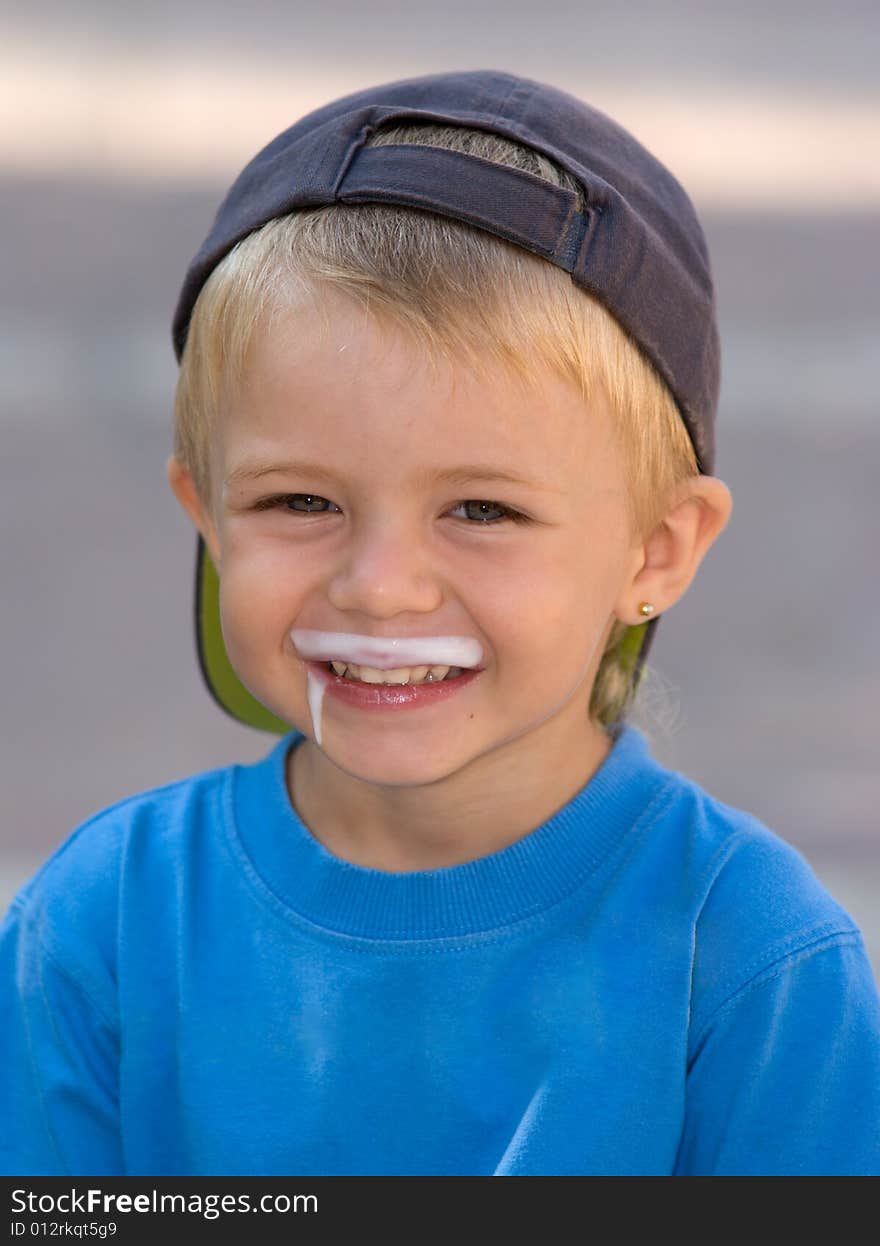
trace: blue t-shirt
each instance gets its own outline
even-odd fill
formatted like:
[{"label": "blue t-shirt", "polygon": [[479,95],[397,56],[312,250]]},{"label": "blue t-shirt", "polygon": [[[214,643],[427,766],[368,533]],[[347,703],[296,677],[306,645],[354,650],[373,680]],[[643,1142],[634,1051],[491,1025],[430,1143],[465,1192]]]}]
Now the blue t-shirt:
[{"label": "blue t-shirt", "polygon": [[394,874],[353,865],[326,851],[299,818],[285,790],[284,757],[302,736],[291,731],[257,764],[215,770],[124,800],[82,824],[18,893],[1,927],[0,1168],[4,1174],[261,1175],[412,1174],[880,1174],[880,1001],[859,930],[794,849],[750,815],[716,801],[683,775],[657,764],[641,731],[626,725],[591,780],[544,824],[501,851],[453,867]]}]

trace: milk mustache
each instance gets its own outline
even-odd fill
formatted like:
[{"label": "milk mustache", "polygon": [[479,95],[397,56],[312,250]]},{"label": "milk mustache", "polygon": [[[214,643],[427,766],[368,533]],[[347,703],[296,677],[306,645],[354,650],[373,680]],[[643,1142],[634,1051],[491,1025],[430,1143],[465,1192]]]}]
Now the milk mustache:
[{"label": "milk mustache", "polygon": [[[293,629],[290,634],[296,651],[302,658],[323,662],[335,660],[370,666],[383,670],[422,665],[443,665],[467,668],[479,666],[483,656],[481,644],[475,638],[463,636],[408,637],[371,637],[355,633],[331,632],[307,629]],[[318,679],[307,666],[308,702],[316,742],[320,747],[322,706],[326,682]]]}]

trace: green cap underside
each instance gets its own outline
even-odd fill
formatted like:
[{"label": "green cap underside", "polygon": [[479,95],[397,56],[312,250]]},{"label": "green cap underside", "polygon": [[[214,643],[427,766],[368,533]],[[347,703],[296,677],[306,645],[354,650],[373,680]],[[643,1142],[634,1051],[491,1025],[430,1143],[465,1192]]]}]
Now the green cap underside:
[{"label": "green cap underside", "polygon": [[200,538],[197,565],[196,607],[197,619],[197,643],[203,676],[214,698],[225,711],[243,724],[265,731],[283,735],[291,731],[291,725],[276,717],[245,688],[231,666],[223,640],[220,620],[218,576],[212,560]]},{"label": "green cap underside", "polygon": [[[222,635],[219,604],[219,580],[212,560],[201,538],[198,545],[196,600],[197,641],[200,663],[205,681],[213,697],[222,708],[239,722],[257,729],[281,735],[287,734],[292,728],[266,708],[244,687],[232,667],[228,657]],[[626,671],[634,671],[647,634],[650,621],[628,630],[620,644],[619,655]],[[640,667],[633,677],[640,683],[644,673],[644,667]]]},{"label": "green cap underside", "polygon": [[[630,674],[634,671],[647,636],[650,620],[645,623],[631,627],[626,632],[618,647],[618,652],[623,669]],[[640,666],[634,677],[638,685],[644,676],[645,672],[644,666]]]}]

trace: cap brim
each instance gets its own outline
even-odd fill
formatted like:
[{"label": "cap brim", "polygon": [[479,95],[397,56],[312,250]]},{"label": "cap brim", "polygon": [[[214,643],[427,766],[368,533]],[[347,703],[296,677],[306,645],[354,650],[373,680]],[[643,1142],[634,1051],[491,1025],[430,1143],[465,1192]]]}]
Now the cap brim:
[{"label": "cap brim", "polygon": [[220,623],[219,582],[216,570],[203,540],[199,536],[197,546],[195,596],[195,626],[198,657],[204,680],[213,698],[225,712],[242,724],[264,731],[284,735],[292,729],[291,725],[276,717],[245,688],[234,671],[227,655]]},{"label": "cap brim", "polygon": [[631,683],[634,689],[634,697],[645,673],[644,669],[645,661],[661,617],[657,616],[640,625],[629,629],[620,647],[620,653],[625,667],[631,671]]},{"label": "cap brim", "polygon": [[[198,657],[204,680],[213,698],[225,712],[242,724],[261,730],[281,735],[288,733],[292,728],[261,704],[243,685],[234,671],[227,654],[220,623],[219,580],[213,562],[200,535],[197,544],[195,603],[195,625]],[[643,667],[660,615],[642,625],[630,629],[624,641],[621,652],[625,662],[633,671],[632,678],[637,687],[643,675]]]}]

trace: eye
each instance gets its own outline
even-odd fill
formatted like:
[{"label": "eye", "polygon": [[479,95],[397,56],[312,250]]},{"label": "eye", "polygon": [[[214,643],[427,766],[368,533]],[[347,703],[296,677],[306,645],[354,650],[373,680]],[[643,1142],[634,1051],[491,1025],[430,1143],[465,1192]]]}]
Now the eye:
[{"label": "eye", "polygon": [[[478,523],[485,524],[497,524],[509,519],[515,522],[527,522],[526,517],[506,506],[487,500],[468,499],[457,504],[452,510],[454,511],[463,508],[467,511],[471,508],[468,518],[475,518]],[[501,516],[497,519],[486,513],[492,511],[501,512]]]},{"label": "eye", "polygon": [[308,514],[314,514],[327,513],[323,509],[315,508],[316,504],[325,503],[329,506],[336,505],[321,496],[303,493],[293,493],[295,494],[277,495],[262,499],[255,504],[255,510],[265,510],[283,507],[293,512]]},{"label": "eye", "polygon": [[[468,499],[457,504],[449,511],[450,515],[464,507],[466,514],[466,521],[471,521],[470,526],[487,526],[502,523],[509,520],[515,523],[525,523],[529,522],[527,517],[509,507],[488,500]],[[326,508],[333,507],[338,511],[337,505],[319,495],[303,493],[275,495],[260,500],[253,505],[255,510],[285,509],[288,513],[315,514],[331,513]],[[492,516],[493,511],[499,514]]]}]

